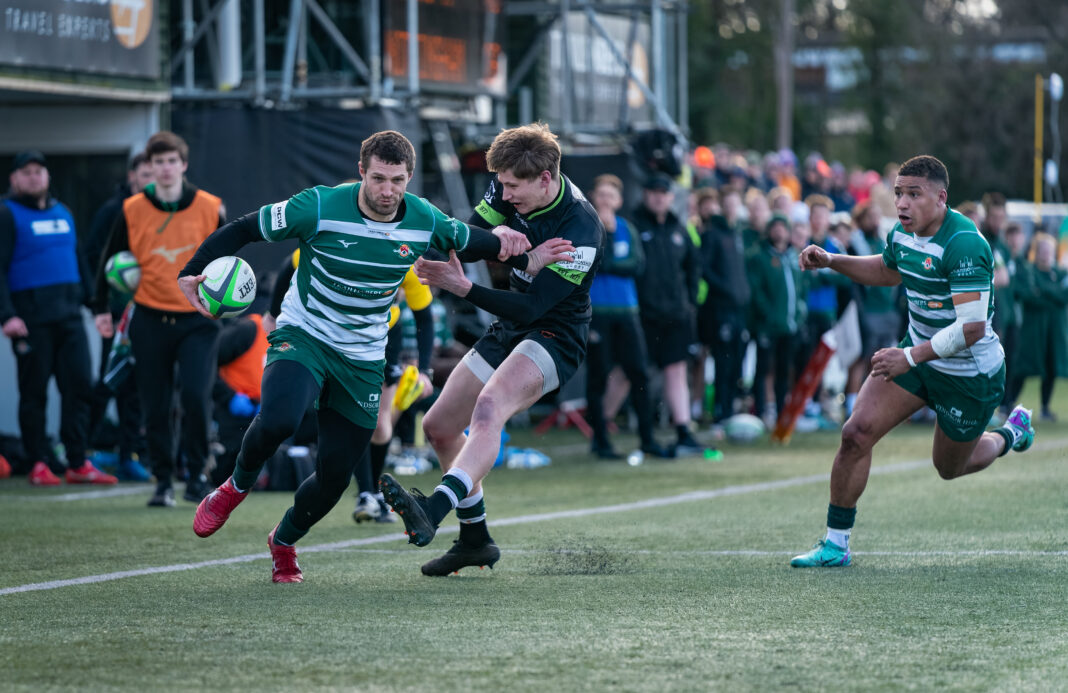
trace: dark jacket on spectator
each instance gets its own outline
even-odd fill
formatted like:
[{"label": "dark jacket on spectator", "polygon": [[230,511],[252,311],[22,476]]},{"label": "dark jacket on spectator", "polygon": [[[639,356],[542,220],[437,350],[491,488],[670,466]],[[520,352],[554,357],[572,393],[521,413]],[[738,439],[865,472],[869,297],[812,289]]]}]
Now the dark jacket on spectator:
[{"label": "dark jacket on spectator", "polygon": [[659,320],[678,320],[694,316],[700,274],[698,253],[685,228],[677,216],[670,211],[662,224],[658,223],[654,215],[643,206],[634,211],[634,225],[642,241],[645,258],[645,269],[637,279],[640,310],[644,318]]}]

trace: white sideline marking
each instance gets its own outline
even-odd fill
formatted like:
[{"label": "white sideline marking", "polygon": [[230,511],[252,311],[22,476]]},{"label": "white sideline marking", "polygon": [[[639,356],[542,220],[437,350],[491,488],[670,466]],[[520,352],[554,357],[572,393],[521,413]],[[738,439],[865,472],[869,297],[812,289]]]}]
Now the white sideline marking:
[{"label": "white sideline marking", "polygon": [[[759,483],[725,487],[633,502],[520,516],[495,520],[493,526],[504,526],[635,510],[785,488],[829,480],[829,473]],[[208,567],[250,562],[269,557],[264,553],[204,561],[143,568],[69,579],[27,584],[0,589],[0,596],[25,592],[56,589],[64,587],[98,583],[133,577],[191,570]],[[301,547],[300,553],[330,552],[360,546],[399,541],[407,538],[401,532],[386,535]],[[906,462],[872,468],[872,475],[908,471],[927,466],[930,462],[923,460]],[[456,533],[458,528],[450,527],[437,530],[439,535]]]},{"label": "white sideline marking", "polygon": [[153,488],[152,484],[125,485],[112,488],[89,491],[72,492],[55,495],[14,495],[8,497],[13,499],[52,502],[73,501],[117,497],[140,494]]},{"label": "white sideline marking", "polygon": [[[1068,557],[1068,550],[1050,551],[1039,550],[987,549],[970,550],[891,551],[870,550],[850,552],[855,556],[926,557],[973,557],[996,556],[1031,557]],[[784,550],[642,550],[626,550],[628,555],[711,557],[725,556],[730,557],[776,557],[797,555],[797,550],[788,551]],[[502,554],[515,555],[575,554],[586,554],[585,550],[551,549],[501,549]],[[361,549],[355,550],[341,549],[347,553],[398,555],[408,551],[401,549]]]},{"label": "white sideline marking", "polygon": [[[765,482],[724,487],[710,490],[689,492],[672,496],[590,508],[582,508],[506,518],[494,521],[493,526],[505,526],[636,510],[793,487],[818,482],[829,482],[830,472]],[[191,570],[207,567],[244,563],[269,557],[264,553],[204,561],[143,568],[69,579],[27,584],[0,589],[0,596],[104,582],[133,577]],[[393,534],[300,547],[301,553],[330,552],[361,546],[405,540],[404,533]],[[880,475],[904,472],[927,467],[931,464],[929,458],[871,467],[870,475]],[[891,553],[866,552],[871,555],[960,555],[967,552],[919,552]],[[1054,448],[1066,443],[1062,440],[1054,440],[1042,445],[1035,445],[1034,449]],[[457,527],[440,528],[436,534],[443,535],[459,532]],[[993,554],[1016,555],[1009,552],[988,552]],[[746,555],[751,552],[741,551],[737,555]],[[1056,552],[1040,555],[1062,555]],[[767,555],[782,555],[776,551]],[[725,551],[722,555],[735,555]]]}]

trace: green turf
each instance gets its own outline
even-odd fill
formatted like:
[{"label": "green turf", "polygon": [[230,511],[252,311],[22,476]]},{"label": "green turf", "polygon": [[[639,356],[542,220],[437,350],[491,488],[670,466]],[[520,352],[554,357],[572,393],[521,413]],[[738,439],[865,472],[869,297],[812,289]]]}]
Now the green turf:
[{"label": "green turf", "polygon": [[[1006,457],[981,474],[946,483],[929,467],[898,469],[929,454],[932,433],[926,427],[904,426],[876,448],[877,468],[859,508],[852,568],[830,571],[789,569],[789,555],[805,550],[823,534],[827,482],[815,481],[645,508],[490,527],[504,554],[496,569],[432,579],[419,575],[419,565],[447,547],[455,535],[442,533],[429,548],[407,547],[398,526],[356,526],[351,520],[352,493],[301,542],[304,585],[271,585],[265,538],[291,500],[291,493],[254,494],[217,535],[204,541],[191,532],[193,505],[148,510],[148,494],[58,503],[43,499],[81,489],[31,490],[21,478],[0,483],[3,561],[0,588],[256,554],[255,560],[0,596],[0,690],[461,690],[558,691],[585,690],[1057,690],[1068,677],[1068,497],[1065,479],[1068,425],[1040,424],[1035,450]],[[563,432],[539,439],[515,430],[513,442],[550,450],[553,465],[535,470],[495,470],[486,485],[490,522],[826,474],[836,441],[835,434],[798,435],[790,446],[728,447],[725,461],[648,462],[640,467],[590,460],[577,433]],[[311,552],[312,546],[391,535],[388,541]],[[435,475],[403,478],[429,492]]]}]

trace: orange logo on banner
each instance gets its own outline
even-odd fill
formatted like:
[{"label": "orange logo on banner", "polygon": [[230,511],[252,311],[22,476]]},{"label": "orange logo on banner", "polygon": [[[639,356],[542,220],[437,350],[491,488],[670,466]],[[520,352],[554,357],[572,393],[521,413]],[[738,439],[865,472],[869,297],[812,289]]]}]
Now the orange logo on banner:
[{"label": "orange logo on banner", "polygon": [[133,49],[142,44],[148,36],[153,20],[154,0],[111,0],[111,15],[114,34],[119,43],[128,48]]}]

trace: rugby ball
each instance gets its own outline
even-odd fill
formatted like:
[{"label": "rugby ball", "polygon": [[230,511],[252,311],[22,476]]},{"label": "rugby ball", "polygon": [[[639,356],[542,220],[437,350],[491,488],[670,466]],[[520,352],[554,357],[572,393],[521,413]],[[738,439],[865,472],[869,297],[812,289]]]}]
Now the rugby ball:
[{"label": "rugby ball", "polygon": [[141,277],[141,270],[138,260],[130,250],[124,250],[110,257],[105,266],[105,273],[108,284],[119,292],[133,294],[137,290]]},{"label": "rugby ball", "polygon": [[764,422],[759,418],[753,415],[745,413],[740,413],[729,418],[724,425],[724,429],[727,439],[737,443],[747,443],[752,442],[764,435],[766,428]]},{"label": "rugby ball", "polygon": [[241,314],[249,307],[256,295],[257,284],[254,272],[248,263],[236,256],[224,256],[214,260],[206,266],[202,273],[206,278],[198,287],[199,296],[203,305],[212,316],[219,318],[233,317]]}]

